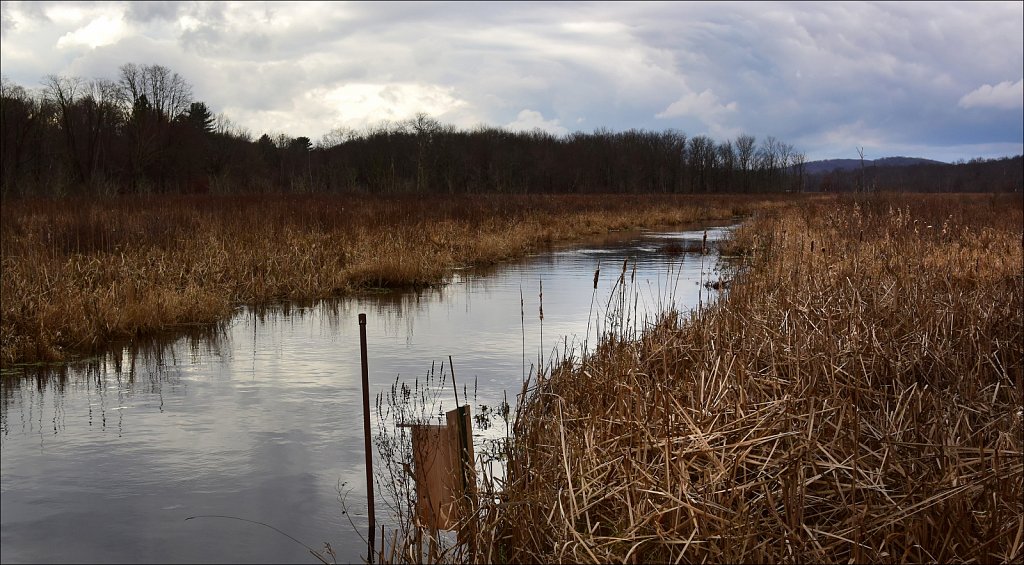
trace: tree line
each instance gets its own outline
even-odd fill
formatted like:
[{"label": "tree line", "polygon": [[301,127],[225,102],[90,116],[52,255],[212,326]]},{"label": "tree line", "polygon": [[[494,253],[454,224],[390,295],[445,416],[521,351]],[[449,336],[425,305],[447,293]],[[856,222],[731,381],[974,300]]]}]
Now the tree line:
[{"label": "tree line", "polygon": [[382,122],[360,131],[335,129],[315,143],[308,138],[266,133],[257,138],[194,98],[190,83],[163,65],[122,64],[116,80],[49,75],[40,88],[31,91],[4,79],[0,82],[0,191],[5,196],[148,193],[239,192],[502,193],[670,193],[771,192],[845,188],[841,176],[825,182],[805,174],[805,155],[774,137],[737,136],[734,140],[716,141],[704,135],[689,136],[679,130],[613,132],[606,129],[558,136],[539,130],[525,132],[482,126],[464,131],[423,114],[398,122]]},{"label": "tree line", "polygon": [[401,122],[381,122],[362,131],[334,129],[315,144],[307,137],[264,134],[257,138],[222,115],[216,117],[205,103],[194,99],[190,83],[164,65],[122,64],[116,80],[49,75],[34,92],[4,79],[0,83],[0,188],[4,195],[61,195],[118,193],[315,191],[359,191],[379,193],[697,192],[766,192],[801,189],[803,154],[771,136],[759,141],[747,134],[722,143],[703,135],[689,137],[681,131],[607,130],[558,136],[539,130],[520,132],[484,126],[464,131],[422,114]]},{"label": "tree line", "polygon": [[122,64],[117,81],[52,75],[43,78],[43,87],[32,92],[3,78],[0,84],[0,189],[4,195],[66,195],[96,193],[171,192],[207,187],[209,179],[230,169],[230,152],[251,143],[222,116],[214,116],[205,103],[193,100],[192,87],[182,76],[161,65]]},{"label": "tree line", "polygon": [[807,189],[816,191],[831,192],[883,191],[888,192],[1022,192],[1024,188],[1024,156],[1020,156],[991,159],[977,158],[950,164],[940,163],[925,163],[895,166],[869,166],[862,169],[841,169],[807,175]]}]

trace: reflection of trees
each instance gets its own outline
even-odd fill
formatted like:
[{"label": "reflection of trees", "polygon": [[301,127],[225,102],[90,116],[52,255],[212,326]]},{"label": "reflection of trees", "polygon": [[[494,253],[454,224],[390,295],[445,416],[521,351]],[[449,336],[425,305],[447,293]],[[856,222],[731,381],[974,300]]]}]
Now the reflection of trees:
[{"label": "reflection of trees", "polygon": [[[41,429],[45,422],[41,416],[52,405],[53,434],[63,429],[66,396],[84,396],[88,404],[88,423],[105,427],[111,424],[109,411],[120,406],[136,394],[158,396],[162,410],[165,386],[185,387],[176,368],[185,362],[194,363],[198,358],[218,356],[224,348],[227,324],[191,328],[116,344],[103,354],[63,364],[40,364],[22,365],[4,369],[0,384],[0,431],[4,436],[12,429],[12,411],[22,427],[29,426],[32,419],[39,419],[33,424]],[[120,424],[124,413],[118,410],[116,418]],[[188,355],[188,359],[181,359],[183,351]]]},{"label": "reflection of trees", "polygon": [[[334,298],[312,301],[296,301],[250,306],[246,308],[242,316],[250,320],[255,333],[260,325],[272,325],[299,320],[304,320],[307,316],[318,317],[331,333],[338,335],[355,327],[358,314],[370,312],[384,325],[386,333],[394,333],[396,320],[408,320],[410,324],[416,313],[423,310],[425,295],[443,295],[444,289],[440,287],[411,291],[398,291],[366,292],[345,298]],[[411,338],[412,329],[411,325],[406,329]]]},{"label": "reflection of trees", "polygon": [[[412,344],[418,324],[433,305],[460,301],[464,294],[489,299],[506,283],[498,274],[511,268],[535,272],[563,272],[565,258],[561,253],[544,253],[513,264],[500,264],[458,272],[460,284],[425,288],[409,291],[368,292],[349,297],[314,301],[296,301],[245,307],[231,320],[218,326],[192,327],[151,337],[118,343],[102,354],[62,365],[22,365],[5,369],[0,384],[0,415],[4,432],[9,429],[10,412],[18,419],[27,406],[54,405],[53,413],[61,413],[65,395],[86,395],[93,406],[95,421],[105,426],[106,411],[137,393],[157,396],[161,402],[167,386],[184,387],[177,367],[220,356],[230,347],[228,329],[234,326],[241,336],[250,331],[254,355],[262,346],[258,341],[259,336],[274,335],[276,324],[292,324],[309,318],[322,326],[324,335],[347,336],[354,334],[359,312],[370,313],[378,330]],[[703,232],[660,234],[624,232],[605,235],[573,243],[576,249],[598,249],[609,252],[586,257],[584,269],[592,272],[597,261],[603,261],[605,273],[626,261],[648,273],[652,269],[665,269],[658,276],[674,287],[697,266],[688,262],[686,253],[668,256],[661,251],[663,240],[683,241],[687,249],[696,244]],[[644,277],[631,281],[639,295],[641,315],[649,306],[673,299],[666,289],[658,286],[665,296],[654,296]],[[600,318],[610,306],[603,300],[593,313]],[[524,288],[528,300],[536,299],[536,287]],[[602,289],[611,282],[606,273],[601,279]],[[475,311],[475,316],[487,316],[485,309]],[[710,230],[711,240],[723,232]],[[567,249],[559,245],[551,249]]]}]

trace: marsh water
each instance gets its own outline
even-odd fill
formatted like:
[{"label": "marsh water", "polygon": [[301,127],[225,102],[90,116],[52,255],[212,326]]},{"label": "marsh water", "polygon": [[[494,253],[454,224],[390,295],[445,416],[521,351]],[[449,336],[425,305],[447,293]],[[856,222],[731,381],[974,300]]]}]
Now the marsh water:
[{"label": "marsh water", "polygon": [[[371,395],[386,392],[397,380],[411,383],[452,358],[459,388],[474,406],[496,407],[506,396],[513,405],[524,378],[566,348],[592,347],[614,312],[638,330],[667,304],[686,310],[714,299],[716,293],[701,284],[716,279],[717,256],[679,249],[700,249],[704,228],[685,231],[634,232],[558,248],[485,270],[459,272],[444,286],[414,292],[373,294],[306,305],[285,304],[257,309],[241,308],[225,324],[113,348],[102,356],[56,368],[13,367],[0,380],[0,531],[3,562],[202,562],[317,562],[303,545],[319,550],[328,542],[341,562],[359,562],[367,549],[357,533],[367,534],[358,315],[366,312]],[[450,385],[438,393],[445,410],[455,407]],[[477,440],[504,430],[501,424],[475,433]],[[723,236],[729,228],[708,228],[709,243]],[[339,501],[339,485],[345,485],[347,518]],[[386,506],[377,502],[378,521],[385,519]],[[624,296],[615,285],[624,281],[629,289]],[[596,292],[593,283],[596,268],[601,267]]]}]

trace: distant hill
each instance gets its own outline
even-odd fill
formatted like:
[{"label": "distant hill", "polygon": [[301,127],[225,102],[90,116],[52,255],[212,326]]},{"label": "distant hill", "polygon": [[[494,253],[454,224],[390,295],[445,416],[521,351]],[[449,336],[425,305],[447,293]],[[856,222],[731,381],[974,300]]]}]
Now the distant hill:
[{"label": "distant hill", "polygon": [[[805,173],[811,175],[839,170],[852,170],[860,168],[861,164],[860,159],[829,159],[825,160],[811,161],[805,164]],[[876,160],[864,159],[864,167],[895,167],[922,164],[948,164],[943,162],[921,158],[897,156],[877,159]]]},{"label": "distant hill", "polygon": [[950,163],[918,158],[896,157],[865,161],[865,170],[861,172],[859,159],[841,159],[807,162],[801,188],[806,191],[838,192],[852,192],[860,190],[902,192],[1020,192],[1024,187],[1024,155],[994,159],[981,158]]}]

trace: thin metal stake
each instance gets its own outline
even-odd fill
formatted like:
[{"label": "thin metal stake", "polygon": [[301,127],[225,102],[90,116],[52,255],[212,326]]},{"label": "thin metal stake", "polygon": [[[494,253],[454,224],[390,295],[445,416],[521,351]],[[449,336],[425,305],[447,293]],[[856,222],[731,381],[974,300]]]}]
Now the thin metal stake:
[{"label": "thin metal stake", "polygon": [[366,474],[369,524],[368,533],[368,561],[371,565],[374,561],[373,557],[375,536],[375,520],[371,438],[369,393],[366,328],[366,313],[360,313],[358,317],[360,329],[360,338],[362,381],[364,431],[366,467]]}]

